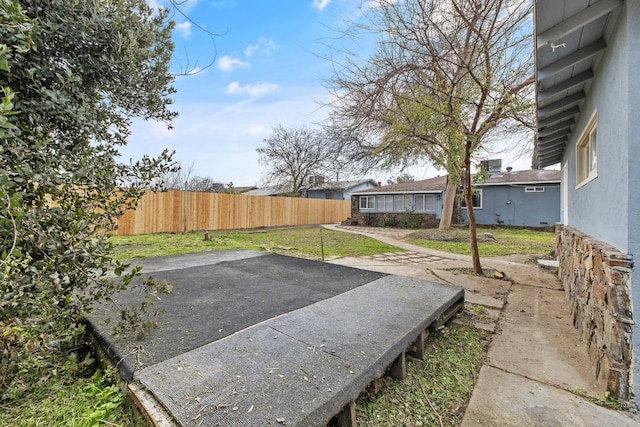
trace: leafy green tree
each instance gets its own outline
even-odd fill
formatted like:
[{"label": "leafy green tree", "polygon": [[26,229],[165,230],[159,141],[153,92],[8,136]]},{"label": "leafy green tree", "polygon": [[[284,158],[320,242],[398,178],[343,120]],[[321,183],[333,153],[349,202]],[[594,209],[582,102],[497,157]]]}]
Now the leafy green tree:
[{"label": "leafy green tree", "polygon": [[[112,248],[107,238],[123,210],[134,205],[153,178],[173,167],[170,153],[165,151],[156,158],[145,157],[138,161],[124,164],[118,161],[119,147],[126,144],[131,118],[138,117],[170,123],[176,114],[169,109],[173,90],[169,64],[172,55],[171,32],[173,25],[166,10],[152,11],[144,0],[0,0],[0,74],[1,99],[0,116],[0,393],[3,398],[11,397],[30,384],[19,377],[21,364],[39,361],[55,363],[81,345],[83,327],[82,318],[95,300],[110,296],[115,290],[129,284],[136,272],[124,272],[124,266],[112,261]],[[122,276],[119,281],[109,279],[110,271]]]},{"label": "leafy green tree", "polygon": [[453,207],[454,191],[461,182],[464,186],[469,219],[471,248],[475,273],[481,274],[475,229],[475,217],[471,203],[472,191],[471,169],[473,157],[493,140],[528,136],[533,122],[533,46],[531,34],[531,2],[527,0],[448,0],[430,1],[408,0],[376,0],[375,5],[367,3],[359,21],[351,24],[344,35],[357,40],[363,37],[377,37],[375,51],[367,60],[361,60],[356,53],[347,57],[327,84],[333,90],[331,126],[333,135],[353,158],[384,167],[415,164],[425,160],[448,170],[450,181],[445,198]]}]

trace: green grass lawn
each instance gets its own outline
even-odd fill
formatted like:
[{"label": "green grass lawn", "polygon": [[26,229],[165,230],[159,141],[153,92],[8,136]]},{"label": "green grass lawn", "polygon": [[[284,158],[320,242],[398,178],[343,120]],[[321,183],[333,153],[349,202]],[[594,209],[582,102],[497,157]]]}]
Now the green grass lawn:
[{"label": "green grass lawn", "polygon": [[356,234],[332,231],[318,227],[303,227],[263,230],[237,231],[214,231],[208,233],[210,240],[204,241],[205,232],[192,232],[181,234],[158,234],[127,236],[112,236],[111,240],[115,246],[117,258],[123,262],[131,259],[229,249],[243,249],[261,251],[269,251],[294,256],[318,260],[322,258],[322,241],[325,259],[330,257],[361,256],[402,250],[367,237]]},{"label": "green grass lawn", "polygon": [[[480,257],[492,257],[522,254],[540,256],[547,255],[555,250],[555,233],[547,231],[536,231],[528,229],[514,229],[506,228],[481,228],[477,229],[478,247]],[[407,242],[431,249],[470,256],[469,232],[468,228],[461,228],[456,227],[446,230],[435,229],[418,231],[409,236]],[[491,234],[492,238],[488,237],[487,233]]]}]

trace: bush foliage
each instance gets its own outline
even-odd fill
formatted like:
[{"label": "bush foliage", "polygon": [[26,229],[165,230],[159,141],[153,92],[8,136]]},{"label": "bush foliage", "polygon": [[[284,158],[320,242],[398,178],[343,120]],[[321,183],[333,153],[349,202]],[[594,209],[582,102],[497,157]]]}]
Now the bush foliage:
[{"label": "bush foliage", "polygon": [[[27,375],[47,376],[82,344],[83,315],[95,300],[108,297],[117,289],[130,283],[135,272],[125,272],[124,266],[112,260],[112,248],[107,238],[122,210],[134,205],[155,177],[173,168],[172,154],[165,151],[156,158],[145,157],[136,162],[122,163],[118,161],[119,148],[125,144],[132,118],[138,117],[171,123],[175,115],[169,108],[173,77],[168,70],[172,53],[171,32],[173,25],[166,10],[152,11],[144,0],[121,0],[110,2],[102,0],[0,0],[0,193],[0,398],[5,399],[36,382]],[[51,367],[47,375],[38,369],[25,370],[20,368],[38,362]],[[109,271],[121,275],[121,280],[108,280]]]}]

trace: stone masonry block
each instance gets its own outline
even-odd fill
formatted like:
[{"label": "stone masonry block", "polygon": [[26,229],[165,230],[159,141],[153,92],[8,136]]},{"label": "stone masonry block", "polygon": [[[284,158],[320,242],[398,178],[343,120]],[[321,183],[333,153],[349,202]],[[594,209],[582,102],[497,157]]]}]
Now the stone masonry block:
[{"label": "stone masonry block", "polygon": [[558,272],[573,319],[573,323],[582,339],[588,343],[588,351],[593,367],[594,376],[601,384],[605,384],[613,397],[625,400],[629,398],[629,386],[631,351],[631,330],[633,326],[632,307],[630,299],[630,280],[633,263],[632,257],[619,251],[607,244],[599,241],[574,229],[558,224],[556,228],[556,250],[559,260]]}]

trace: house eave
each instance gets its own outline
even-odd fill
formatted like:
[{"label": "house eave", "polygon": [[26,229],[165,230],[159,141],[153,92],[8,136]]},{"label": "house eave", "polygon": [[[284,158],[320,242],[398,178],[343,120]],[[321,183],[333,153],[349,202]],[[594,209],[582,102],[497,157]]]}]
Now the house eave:
[{"label": "house eave", "polygon": [[481,183],[476,185],[476,187],[499,186],[532,186],[550,184],[560,184],[561,180],[546,180],[542,181],[518,181],[508,182],[486,183]]},{"label": "house eave", "polygon": [[440,190],[419,190],[397,191],[380,191],[372,192],[374,191],[353,193],[352,196],[358,196],[381,195],[388,195],[411,194],[439,194],[446,190],[442,189]]},{"label": "house eave", "polygon": [[572,138],[584,102],[589,96],[590,83],[597,73],[597,65],[607,48],[607,30],[616,21],[620,6],[624,5],[624,0],[599,0],[595,2],[579,2],[564,0],[537,0],[534,4],[535,61],[537,128],[534,144],[533,167],[541,168],[561,162],[563,157],[566,145]]}]

